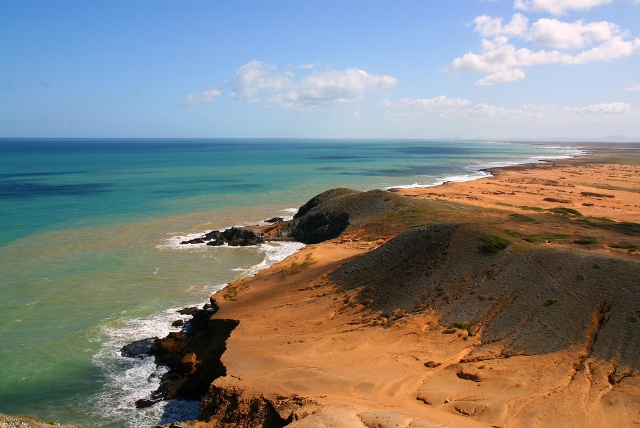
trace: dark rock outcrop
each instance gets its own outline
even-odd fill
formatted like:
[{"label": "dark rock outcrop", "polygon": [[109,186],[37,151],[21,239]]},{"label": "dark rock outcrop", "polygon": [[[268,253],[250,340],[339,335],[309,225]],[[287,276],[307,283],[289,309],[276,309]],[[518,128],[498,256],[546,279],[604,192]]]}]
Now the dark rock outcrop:
[{"label": "dark rock outcrop", "polygon": [[280,217],[275,217],[265,220],[266,223],[272,223],[270,224],[277,223],[281,223],[285,221],[284,218]]},{"label": "dark rock outcrop", "polygon": [[238,325],[239,321],[226,319],[210,319],[216,310],[210,309],[201,309],[192,313],[192,318],[188,322],[184,331],[170,333],[164,338],[155,340],[150,349],[150,354],[155,356],[157,364],[166,366],[171,369],[161,377],[161,386],[147,398],[136,401],[136,407],[147,407],[161,400],[179,398],[194,400],[200,400],[205,394],[214,380],[226,374],[226,370],[220,359],[226,348],[226,341],[234,328]]},{"label": "dark rock outcrop", "polygon": [[230,246],[243,246],[258,245],[264,243],[264,238],[251,230],[244,228],[236,228],[234,227],[221,232],[214,231],[215,235],[214,239],[210,240],[206,245],[214,246],[218,246],[226,244]]},{"label": "dark rock outcrop", "polygon": [[227,427],[237,427],[258,428],[262,427],[277,428],[287,426],[293,421],[307,416],[307,412],[314,409],[316,405],[311,401],[298,396],[267,396],[227,385],[223,387],[212,385],[201,403],[201,412],[197,420],[206,422],[215,421],[216,426]]},{"label": "dark rock outcrop", "polygon": [[302,206],[292,220],[286,221],[279,217],[266,220],[274,225],[267,227],[236,227],[221,231],[212,231],[199,237],[181,242],[181,244],[198,244],[205,243],[211,246],[218,246],[222,245],[239,246],[258,245],[263,243],[267,240],[278,241],[296,241],[308,244],[314,244],[338,237],[349,227],[359,224],[376,217],[409,207],[415,201],[408,198],[393,194],[387,191],[375,190],[364,192],[341,188],[326,191],[314,197]]},{"label": "dark rock outcrop", "polygon": [[354,226],[376,217],[399,209],[411,203],[408,198],[403,198],[386,191],[378,190],[363,192],[340,188],[329,190],[318,195],[302,206],[292,220],[286,223],[269,237],[272,239],[292,239],[307,244],[313,244],[338,237],[350,226]]},{"label": "dark rock outcrop", "polygon": [[150,353],[152,347],[159,338],[156,337],[149,338],[135,341],[121,348],[121,355],[125,357],[136,358],[145,358],[151,355]]},{"label": "dark rock outcrop", "polygon": [[235,246],[245,246],[258,245],[264,243],[264,237],[260,234],[247,228],[240,228],[234,227],[223,231],[212,231],[202,236],[190,240],[182,241],[181,244],[198,244],[205,243],[210,246],[220,246],[224,245]]}]

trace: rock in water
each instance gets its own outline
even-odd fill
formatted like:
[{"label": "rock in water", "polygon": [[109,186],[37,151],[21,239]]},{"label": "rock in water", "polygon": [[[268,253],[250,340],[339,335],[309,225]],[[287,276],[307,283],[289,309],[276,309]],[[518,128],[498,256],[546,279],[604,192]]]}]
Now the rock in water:
[{"label": "rock in water", "polygon": [[121,355],[125,357],[135,358],[139,358],[141,359],[150,356],[151,348],[159,338],[155,337],[149,338],[135,341],[121,348]]}]

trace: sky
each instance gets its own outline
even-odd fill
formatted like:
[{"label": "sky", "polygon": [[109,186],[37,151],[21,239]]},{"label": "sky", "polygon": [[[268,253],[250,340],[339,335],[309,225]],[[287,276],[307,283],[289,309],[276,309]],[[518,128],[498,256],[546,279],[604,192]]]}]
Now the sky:
[{"label": "sky", "polygon": [[631,139],[640,142],[640,0],[281,0],[185,1],[109,0],[0,0],[0,137],[103,138],[367,138],[428,139]]}]

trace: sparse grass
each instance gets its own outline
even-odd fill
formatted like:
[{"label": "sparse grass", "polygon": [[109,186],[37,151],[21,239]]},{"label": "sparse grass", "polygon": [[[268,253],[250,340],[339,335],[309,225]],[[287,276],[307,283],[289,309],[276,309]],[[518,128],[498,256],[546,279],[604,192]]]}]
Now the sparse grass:
[{"label": "sparse grass", "polygon": [[318,262],[314,259],[312,254],[307,254],[304,260],[300,263],[294,262],[290,265],[290,267],[284,270],[284,272],[291,275],[295,275],[300,273],[305,270],[314,263]]},{"label": "sparse grass", "polygon": [[511,243],[509,240],[500,237],[498,236],[488,235],[481,238],[482,244],[482,249],[490,253],[497,253],[498,251],[506,249]]},{"label": "sparse grass", "polygon": [[567,199],[562,199],[547,197],[548,198],[544,198],[543,201],[557,203],[563,203],[568,204],[572,203],[572,201]]},{"label": "sparse grass", "polygon": [[456,327],[458,329],[469,331],[471,328],[471,326],[469,322],[456,322],[455,324],[454,322],[454,327]]},{"label": "sparse grass", "polygon": [[623,242],[619,242],[614,244],[609,245],[609,247],[619,249],[623,249],[632,251],[640,249],[640,245],[624,241]]},{"label": "sparse grass", "polygon": [[542,234],[536,234],[525,237],[524,240],[531,243],[546,242],[557,240],[567,239],[569,235],[559,234],[544,233]]},{"label": "sparse grass", "polygon": [[565,216],[575,216],[580,217],[584,216],[578,211],[574,209],[562,207],[555,207],[557,208],[552,208],[547,211],[549,211],[555,214],[557,214]]},{"label": "sparse grass", "polygon": [[518,238],[519,236],[516,232],[508,230],[504,230],[504,233],[509,236]]},{"label": "sparse grass", "polygon": [[632,236],[636,235],[640,235],[640,223],[626,222],[617,222],[608,218],[589,217],[585,218],[581,218],[577,220],[585,226],[606,230]]},{"label": "sparse grass", "polygon": [[542,212],[546,211],[545,209],[540,207],[524,206],[520,206],[519,208],[523,210],[526,210],[538,212]]},{"label": "sparse grass", "polygon": [[513,220],[521,222],[538,222],[535,218],[521,214],[517,213],[513,213],[508,216]]},{"label": "sparse grass", "polygon": [[495,204],[501,206],[512,207],[515,206],[509,203],[501,202],[496,202]]},{"label": "sparse grass", "polygon": [[573,241],[574,244],[585,245],[593,245],[598,244],[598,239],[595,237],[583,237]]},{"label": "sparse grass", "polygon": [[232,284],[227,286],[224,290],[223,299],[230,301],[237,301],[243,293],[249,289],[249,286],[245,284]]},{"label": "sparse grass", "polygon": [[374,242],[379,240],[383,238],[383,236],[381,235],[376,235],[371,237],[367,240],[370,242]]},{"label": "sparse grass", "polygon": [[592,192],[581,192],[581,195],[587,197],[606,198],[615,198],[615,195],[608,194],[604,194]]}]

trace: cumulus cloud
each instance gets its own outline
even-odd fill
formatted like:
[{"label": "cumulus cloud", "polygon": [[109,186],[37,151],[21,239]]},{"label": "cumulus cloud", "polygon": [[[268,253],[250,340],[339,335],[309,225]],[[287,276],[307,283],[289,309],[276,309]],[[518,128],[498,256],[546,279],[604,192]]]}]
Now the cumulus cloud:
[{"label": "cumulus cloud", "polygon": [[221,90],[217,89],[210,89],[205,91],[192,93],[189,94],[178,103],[181,105],[193,105],[210,104],[215,102],[216,98],[221,95]]},{"label": "cumulus cloud", "polygon": [[565,110],[573,111],[579,114],[587,116],[596,115],[621,114],[629,113],[631,110],[631,106],[627,103],[616,102],[607,103],[595,104],[583,107],[566,107]]},{"label": "cumulus cloud", "polygon": [[463,106],[469,105],[471,102],[464,98],[450,98],[443,96],[432,98],[421,98],[417,99],[403,98],[399,100],[394,100],[386,99],[379,105],[386,107],[390,113],[416,113],[421,114],[431,112],[444,113],[453,113]]},{"label": "cumulus cloud", "polygon": [[252,61],[240,67],[236,74],[235,88],[230,97],[255,102],[259,101],[286,108],[303,109],[310,109],[321,105],[336,104],[356,101],[362,99],[368,92],[377,92],[393,87],[397,84],[397,79],[391,76],[371,74],[363,70],[354,68],[321,72],[316,71],[300,78],[292,72],[280,72],[276,66],[259,61]]},{"label": "cumulus cloud", "polygon": [[537,12],[544,12],[556,15],[561,15],[571,10],[587,10],[602,5],[610,4],[614,0],[514,0],[514,8],[526,11]]},{"label": "cumulus cloud", "polygon": [[[485,15],[474,18],[475,31],[483,37],[481,51],[477,53],[469,52],[455,59],[445,71],[451,73],[463,73],[470,72],[487,74],[476,82],[476,85],[492,85],[497,83],[512,82],[525,79],[527,67],[549,64],[587,64],[593,62],[609,61],[626,57],[640,53],[640,37],[628,41],[627,36],[616,24],[605,21],[586,23],[581,20],[573,22],[564,22],[556,19],[542,18],[530,25],[528,19],[520,14],[514,14],[510,21],[505,23],[501,17],[495,18]],[[536,50],[525,47],[518,48],[512,39],[544,47]]]},{"label": "cumulus cloud", "polygon": [[525,79],[526,76],[524,71],[519,68],[509,70],[501,71],[494,73],[488,75],[481,79],[476,82],[476,85],[481,86],[486,86],[493,85],[497,83],[512,82]]},{"label": "cumulus cloud", "polygon": [[567,22],[563,22],[556,19],[540,19],[531,26],[530,34],[529,38],[537,44],[559,49],[576,49],[591,45],[597,42],[605,42],[613,39],[621,33],[619,27],[615,24],[604,21],[585,24],[582,20],[571,23]]},{"label": "cumulus cloud", "polygon": [[503,24],[503,17],[493,18],[487,15],[483,15],[476,17],[473,21],[475,25],[474,31],[478,32],[481,36],[486,37],[508,36],[509,37],[524,35],[528,29],[528,18],[521,14],[514,14],[510,22],[506,24]]}]

